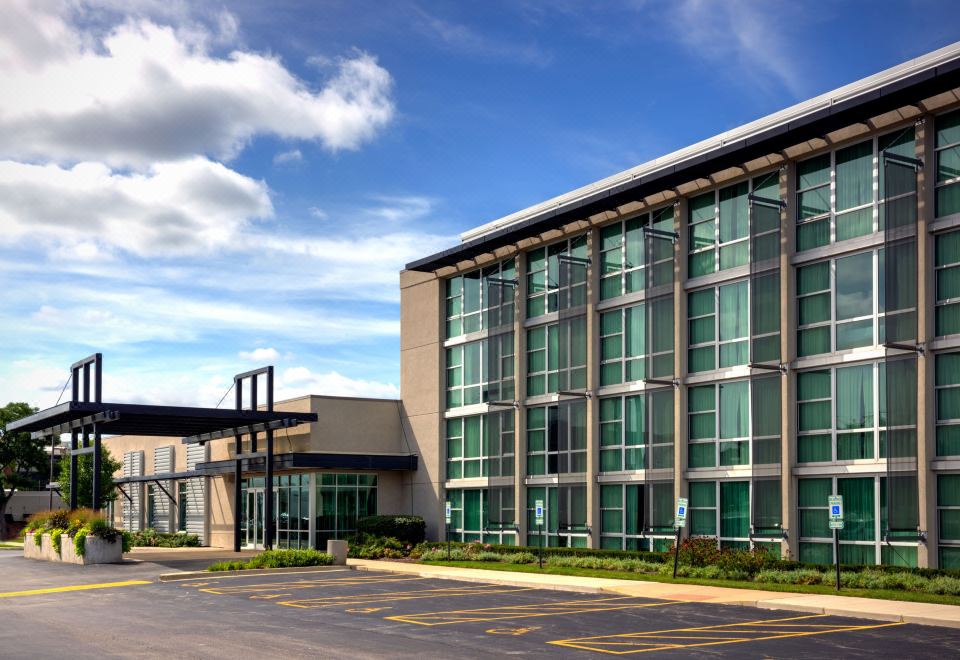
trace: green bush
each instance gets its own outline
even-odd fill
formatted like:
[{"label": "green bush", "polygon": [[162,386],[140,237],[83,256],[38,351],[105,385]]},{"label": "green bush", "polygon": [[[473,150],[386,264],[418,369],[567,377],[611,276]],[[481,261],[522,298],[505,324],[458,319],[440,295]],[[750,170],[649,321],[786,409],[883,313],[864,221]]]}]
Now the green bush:
[{"label": "green bush", "polygon": [[331,555],[312,549],[280,549],[264,551],[247,561],[226,561],[216,563],[208,567],[207,571],[246,570],[253,569],[322,566],[331,565],[334,559]]},{"label": "green bush", "polygon": [[51,538],[52,546],[58,556],[61,554],[61,537],[65,530],[61,529],[56,529],[51,532]]},{"label": "green bush", "polygon": [[144,530],[133,532],[131,536],[131,545],[134,547],[164,547],[168,548],[183,547],[200,547],[200,541],[197,535],[181,533],[164,533],[158,532],[151,528]]},{"label": "green bush", "polygon": [[405,544],[393,537],[379,537],[359,532],[348,539],[348,556],[352,558],[369,559],[393,559],[406,557],[412,551],[414,546],[410,543]]},{"label": "green bush", "polygon": [[425,520],[419,516],[389,515],[377,515],[360,518],[357,522],[357,534],[364,534],[372,536],[393,538],[402,543],[407,543],[415,545],[425,541]]},{"label": "green bush", "polygon": [[88,527],[84,527],[75,533],[73,537],[74,547],[76,555],[81,557],[85,555],[85,542],[88,531]]}]

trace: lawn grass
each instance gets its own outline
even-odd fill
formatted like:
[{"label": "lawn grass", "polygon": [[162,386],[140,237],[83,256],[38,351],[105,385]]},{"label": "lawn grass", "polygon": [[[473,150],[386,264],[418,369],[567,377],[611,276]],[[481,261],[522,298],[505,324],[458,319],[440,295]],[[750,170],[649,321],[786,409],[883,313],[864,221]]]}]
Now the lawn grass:
[{"label": "lawn grass", "polygon": [[23,544],[14,542],[0,542],[0,550],[23,550]]},{"label": "lawn grass", "polygon": [[493,562],[465,561],[424,561],[425,564],[478,569],[600,578],[698,585],[792,593],[838,595],[879,599],[953,605],[960,605],[960,597],[947,595],[895,590],[843,588],[839,593],[833,587],[826,585],[802,585],[767,583],[715,579],[675,578],[661,575],[569,567],[545,566],[542,570],[535,564],[509,564]]}]

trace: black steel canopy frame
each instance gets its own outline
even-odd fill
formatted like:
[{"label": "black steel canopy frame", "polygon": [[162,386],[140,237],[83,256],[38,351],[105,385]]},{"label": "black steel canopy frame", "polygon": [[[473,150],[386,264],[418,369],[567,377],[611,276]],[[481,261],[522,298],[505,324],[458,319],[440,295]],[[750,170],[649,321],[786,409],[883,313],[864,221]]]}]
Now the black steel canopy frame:
[{"label": "black steel canopy frame", "polygon": [[[97,353],[71,365],[71,400],[9,424],[7,428],[12,432],[30,432],[33,438],[49,439],[52,447],[56,436],[69,432],[71,436],[70,509],[77,508],[77,456],[89,453],[93,454],[93,509],[99,510],[101,438],[103,432],[116,435],[181,436],[184,443],[201,443],[222,438],[237,437],[235,523],[235,549],[239,551],[240,480],[243,460],[263,455],[266,459],[266,512],[268,520],[272,522],[273,431],[319,420],[315,413],[273,411],[273,366],[235,375],[236,403],[234,411],[228,409],[113,403],[102,402],[102,353]],[[258,375],[267,375],[266,410],[257,410],[257,380]],[[250,409],[242,409],[243,381],[250,382]],[[266,453],[257,453],[257,432],[266,434]],[[242,437],[245,433],[251,436],[251,454],[242,454]],[[269,548],[273,541],[273,529],[269,521],[265,528],[265,545]],[[176,476],[187,478],[207,475],[205,471],[196,470]],[[121,483],[138,481],[124,479]]]}]

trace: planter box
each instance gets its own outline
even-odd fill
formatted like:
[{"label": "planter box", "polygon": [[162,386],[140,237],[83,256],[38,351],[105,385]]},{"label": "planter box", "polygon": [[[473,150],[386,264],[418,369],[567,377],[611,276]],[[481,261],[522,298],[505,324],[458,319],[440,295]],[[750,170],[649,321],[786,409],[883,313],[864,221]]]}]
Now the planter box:
[{"label": "planter box", "polygon": [[86,565],[91,564],[122,563],[122,541],[107,542],[97,537],[88,535],[85,540],[84,556],[76,555],[73,539],[64,535],[61,539],[61,558],[62,562]]},{"label": "planter box", "polygon": [[82,557],[76,554],[73,539],[65,534],[61,536],[61,551],[59,555],[54,551],[50,534],[43,534],[41,546],[37,546],[33,534],[26,534],[23,553],[25,558],[49,561],[57,561],[85,565],[89,564],[118,563],[122,562],[122,541],[107,542],[95,536],[87,536],[85,540],[85,553]]}]

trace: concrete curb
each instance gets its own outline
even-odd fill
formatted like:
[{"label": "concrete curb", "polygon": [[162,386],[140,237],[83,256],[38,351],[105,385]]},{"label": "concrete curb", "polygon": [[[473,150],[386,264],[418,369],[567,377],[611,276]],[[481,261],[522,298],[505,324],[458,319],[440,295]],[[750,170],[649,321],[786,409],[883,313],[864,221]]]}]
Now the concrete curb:
[{"label": "concrete curb", "polygon": [[297,567],[217,571],[213,572],[207,571],[201,571],[183,572],[162,574],[157,577],[157,582],[172,582],[197,579],[201,578],[212,579],[223,577],[242,576],[252,576],[268,574],[299,573],[306,573],[352,570],[350,567],[336,566],[315,566],[313,567]]}]

